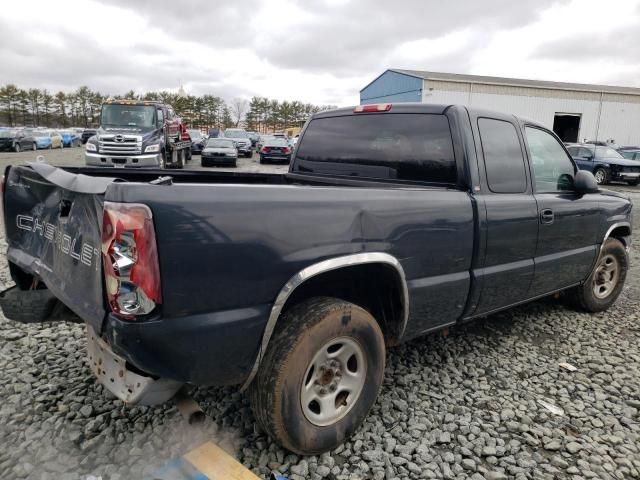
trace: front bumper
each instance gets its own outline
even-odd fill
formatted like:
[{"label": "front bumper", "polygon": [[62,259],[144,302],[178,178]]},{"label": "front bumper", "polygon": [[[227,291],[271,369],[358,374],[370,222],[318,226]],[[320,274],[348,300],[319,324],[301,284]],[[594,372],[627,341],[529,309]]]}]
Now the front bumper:
[{"label": "front bumper", "polygon": [[616,175],[615,179],[623,180],[625,181],[629,181],[636,180],[640,178],[640,173],[630,172],[620,172]]},{"label": "front bumper", "polygon": [[137,155],[135,156],[110,156],[92,152],[85,152],[85,161],[87,166],[110,167],[128,167],[133,168],[154,167],[156,168],[161,166],[162,162],[162,153]]},{"label": "front bumper", "polygon": [[98,380],[104,387],[122,401],[131,404],[152,405],[162,403],[172,398],[183,384],[177,381],[149,376],[131,370],[127,364],[126,360],[114,353],[107,343],[94,333],[93,328],[87,325],[87,351],[90,367]]},{"label": "front bumper", "polygon": [[201,165],[204,167],[208,166],[221,165],[235,165],[237,162],[237,157],[217,156],[201,156]]},{"label": "front bumper", "polygon": [[202,144],[194,143],[192,143],[191,146],[191,153],[194,154],[200,154],[202,151],[204,147]]}]

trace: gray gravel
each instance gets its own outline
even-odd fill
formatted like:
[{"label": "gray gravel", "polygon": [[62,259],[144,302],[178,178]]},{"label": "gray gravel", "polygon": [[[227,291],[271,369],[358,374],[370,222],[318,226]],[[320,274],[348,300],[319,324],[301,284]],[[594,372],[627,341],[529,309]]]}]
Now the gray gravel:
[{"label": "gray gravel", "polygon": [[[85,360],[84,327],[72,324],[17,326],[0,317],[0,478],[69,479],[102,476],[102,480],[138,478],[209,438],[218,442],[259,475],[275,469],[294,479],[356,479],[427,478],[468,479],[640,478],[640,270],[637,250],[632,250],[632,267],[625,290],[616,305],[607,312],[594,315],[575,312],[552,299],[537,302],[395,348],[390,350],[382,393],[367,420],[351,440],[326,455],[302,458],[284,451],[256,429],[246,398],[234,388],[201,389],[194,393],[212,419],[202,429],[187,426],[173,405],[131,408],[112,398],[96,383]],[[539,401],[562,408],[564,415],[553,415]],[[11,282],[3,259],[0,283],[6,286]],[[563,361],[578,367],[574,373],[557,367]],[[639,203],[639,190],[622,187]],[[73,164],[77,159],[60,157],[58,164]],[[257,168],[250,159],[243,169]],[[6,155],[0,155],[0,164],[7,163]],[[636,209],[635,225],[640,225]]]}]

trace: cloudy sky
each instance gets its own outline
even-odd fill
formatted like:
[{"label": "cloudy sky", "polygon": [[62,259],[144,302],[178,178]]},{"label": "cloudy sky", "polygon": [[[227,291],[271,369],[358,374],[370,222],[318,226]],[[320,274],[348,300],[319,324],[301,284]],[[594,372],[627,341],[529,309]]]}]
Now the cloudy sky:
[{"label": "cloudy sky", "polygon": [[345,105],[358,103],[358,91],[386,68],[401,68],[640,87],[640,0],[470,0],[172,0],[22,0],[9,2],[0,11],[0,84],[14,83],[23,88],[34,87],[70,91],[83,84],[107,94],[123,93],[128,90],[176,90],[181,83],[192,94],[212,93],[226,98],[260,96],[325,104]]}]

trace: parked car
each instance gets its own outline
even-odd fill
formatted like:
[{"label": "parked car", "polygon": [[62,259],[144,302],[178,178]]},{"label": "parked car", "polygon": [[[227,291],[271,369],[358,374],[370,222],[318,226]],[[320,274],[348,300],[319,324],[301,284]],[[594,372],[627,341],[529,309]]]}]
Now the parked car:
[{"label": "parked car", "polygon": [[82,144],[86,144],[88,140],[92,137],[96,135],[97,131],[97,129],[93,128],[85,128],[81,134],[81,138]]},{"label": "parked car", "polygon": [[201,166],[206,167],[220,165],[233,166],[233,167],[237,166],[238,151],[237,151],[235,142],[231,139],[223,138],[213,138],[208,140],[201,154]]},{"label": "parked car", "polygon": [[291,159],[291,154],[292,150],[287,141],[282,138],[274,137],[266,141],[259,151],[260,159],[261,164],[268,162],[284,162],[289,163]]},{"label": "parked car", "polygon": [[63,144],[62,137],[59,133],[49,130],[35,130],[34,135],[36,140],[37,148],[42,149],[63,148]]},{"label": "parked car", "polygon": [[259,135],[257,132],[249,131],[247,133],[251,141],[253,147],[255,148],[258,140],[259,139]]},{"label": "parked car", "polygon": [[212,128],[208,130],[207,138],[219,138],[224,137],[224,134],[222,130],[217,128]]},{"label": "parked car", "polygon": [[81,146],[82,142],[81,141],[81,137],[73,130],[68,129],[66,130],[62,130],[57,133],[61,134],[63,147],[77,147]]},{"label": "parked car", "polygon": [[224,132],[224,138],[229,138],[233,140],[236,144],[238,154],[242,154],[246,157],[251,157],[253,152],[252,147],[252,143],[250,138],[246,131],[242,129],[226,129]]},{"label": "parked car", "polygon": [[269,135],[260,135],[258,140],[256,143],[256,151],[260,151],[265,142],[276,137]]},{"label": "parked car", "polygon": [[264,143],[270,139],[275,138],[273,135],[260,135],[257,142],[256,143],[256,152],[259,152],[262,147],[263,147]]},{"label": "parked car", "polygon": [[625,159],[640,161],[640,148],[630,149],[625,149],[619,149],[618,151]]},{"label": "parked car", "polygon": [[[160,182],[148,172],[122,169],[115,180],[77,167],[56,168],[44,163],[8,167],[4,184],[4,210],[9,271],[15,286],[0,293],[0,304],[6,318],[28,322],[51,321],[64,304],[86,323],[88,362],[103,387],[128,404],[152,404],[167,400],[185,383],[196,385],[243,385],[260,428],[293,453],[314,455],[334,448],[360,428],[383,384],[387,348],[407,340],[562,291],[574,305],[590,313],[609,309],[623,289],[629,263],[632,203],[625,194],[599,189],[591,172],[579,170],[556,135],[543,126],[511,115],[461,106],[408,103],[360,106],[316,113],[308,120],[287,174],[172,172],[171,181]],[[416,379],[391,389],[413,388]]]},{"label": "parked car", "polygon": [[593,173],[598,184],[606,184],[612,181],[621,181],[633,186],[640,184],[640,162],[624,158],[620,153],[611,147],[592,144],[581,144],[583,145],[567,147],[569,152],[580,169],[587,170]]},{"label": "parked car", "polygon": [[17,152],[24,150],[35,150],[37,147],[36,140],[30,130],[9,128],[0,130],[0,150],[11,150]]},{"label": "parked car", "polygon": [[203,135],[201,131],[197,129],[188,129],[188,133],[191,139],[191,154],[200,154],[205,146],[207,139]]}]

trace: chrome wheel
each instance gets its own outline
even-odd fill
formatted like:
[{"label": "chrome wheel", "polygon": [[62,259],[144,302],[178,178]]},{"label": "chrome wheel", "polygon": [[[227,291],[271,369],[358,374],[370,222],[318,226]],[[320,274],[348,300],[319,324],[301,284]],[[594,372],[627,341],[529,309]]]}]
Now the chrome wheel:
[{"label": "chrome wheel", "polygon": [[606,175],[604,170],[600,169],[599,169],[595,172],[594,176],[596,180],[597,184],[601,184],[605,181]]},{"label": "chrome wheel", "polygon": [[612,254],[608,254],[599,259],[599,260],[593,275],[592,285],[595,298],[603,299],[609,296],[615,288],[618,282],[620,271],[620,267],[617,259]]},{"label": "chrome wheel", "polygon": [[362,347],[357,341],[349,337],[338,337],[326,343],[315,355],[306,370],[301,390],[301,404],[303,412],[308,421],[317,426],[326,426],[334,424],[345,416],[356,403],[365,383],[367,366]]}]

